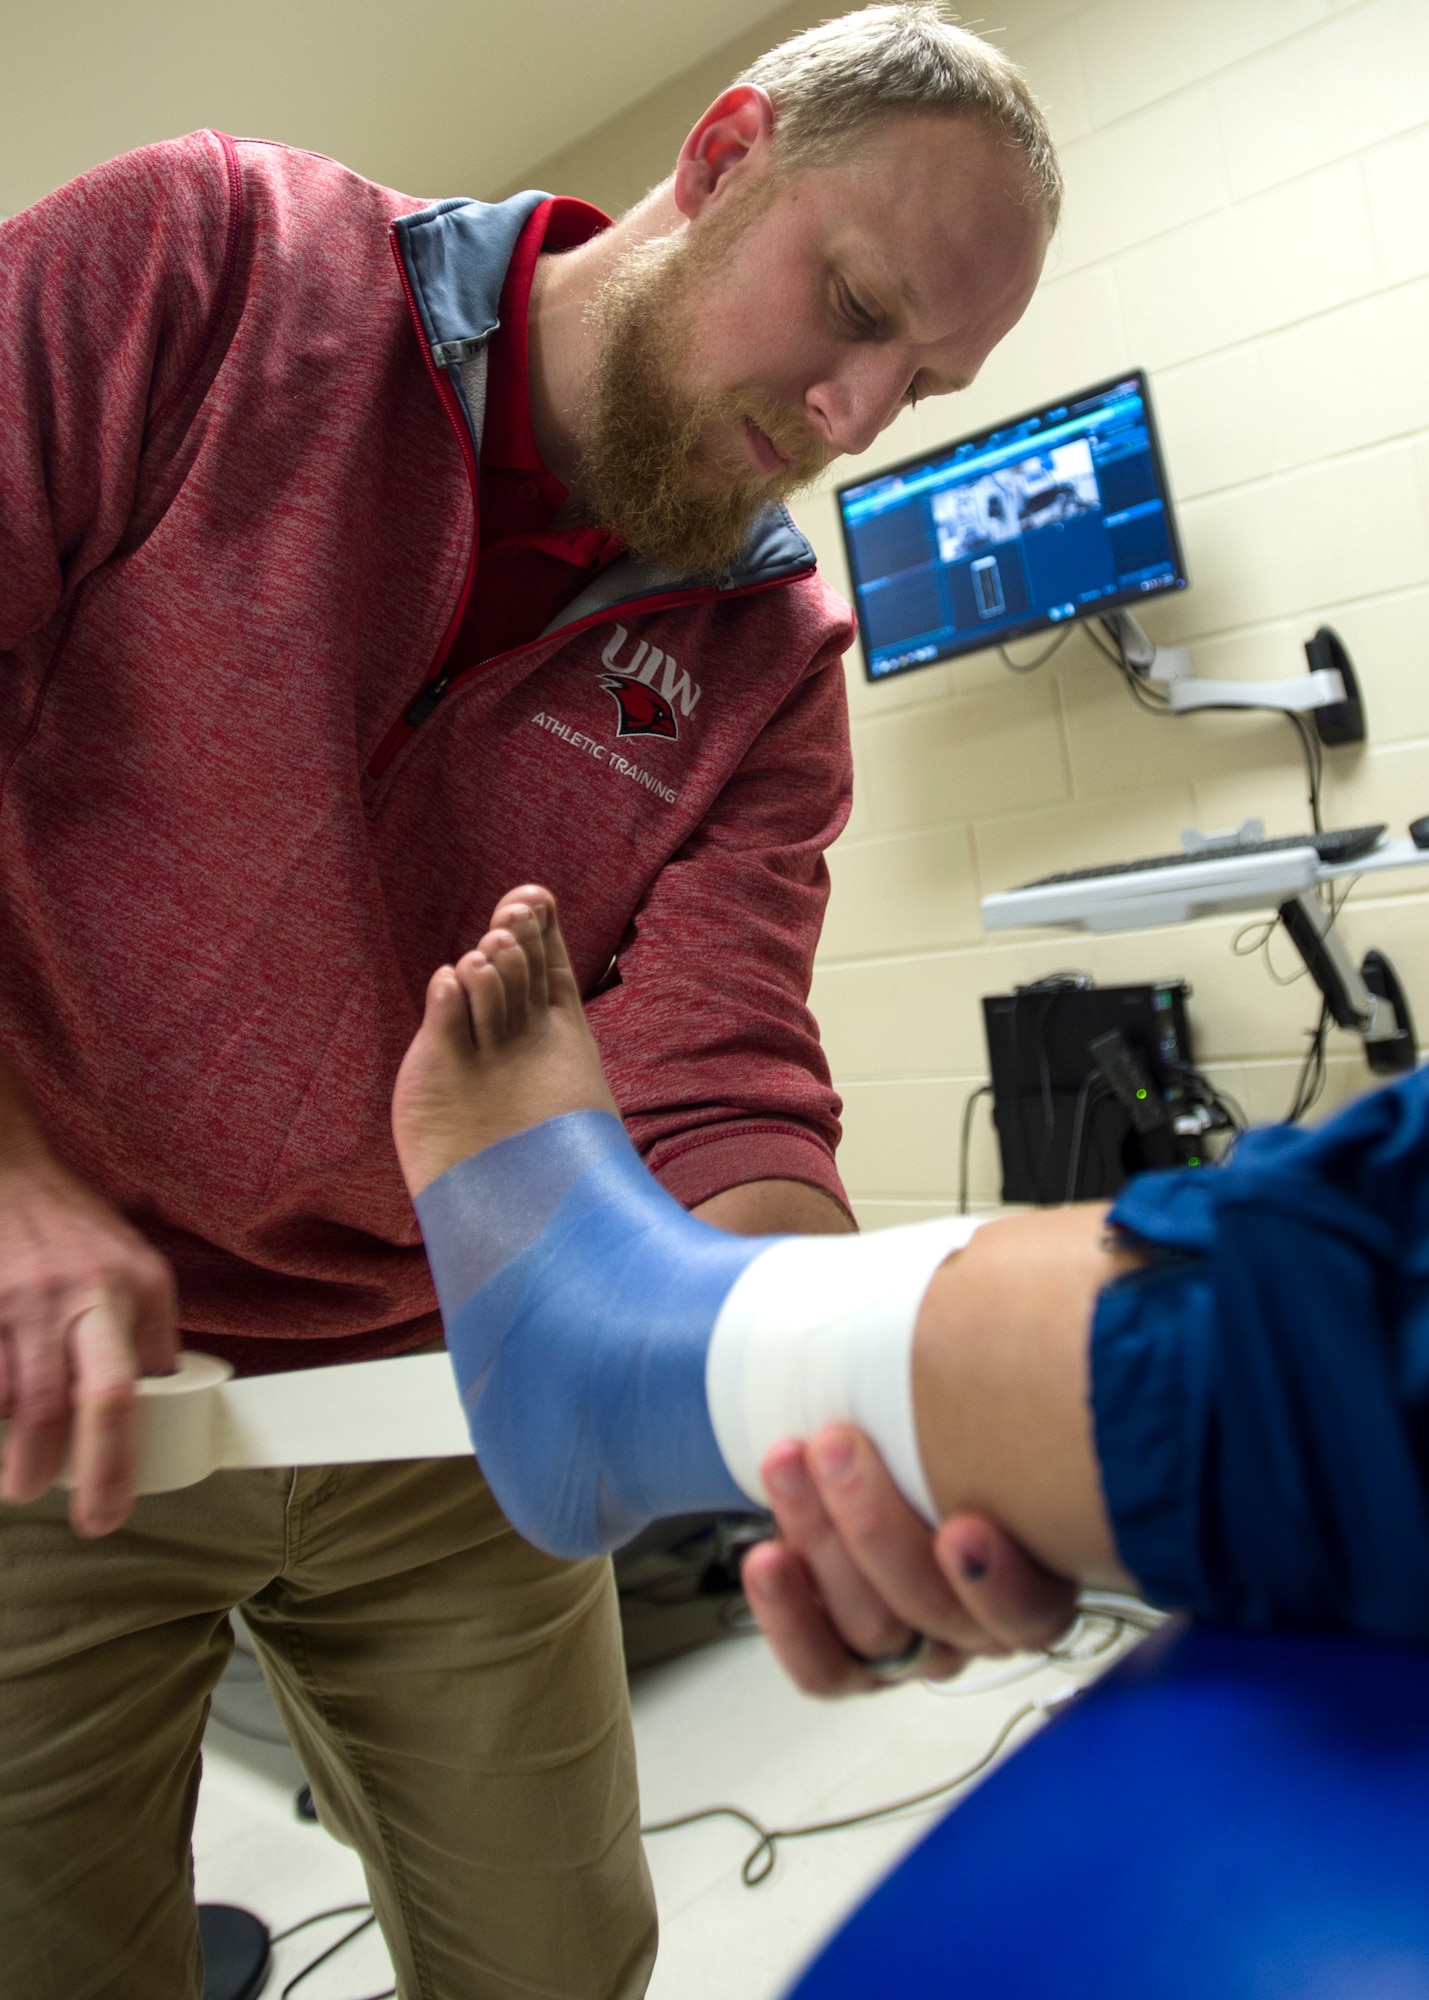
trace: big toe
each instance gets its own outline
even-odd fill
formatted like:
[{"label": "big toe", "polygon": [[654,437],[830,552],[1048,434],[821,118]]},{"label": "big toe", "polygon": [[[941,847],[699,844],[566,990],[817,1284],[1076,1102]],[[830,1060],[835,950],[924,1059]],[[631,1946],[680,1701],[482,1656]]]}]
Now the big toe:
[{"label": "big toe", "polygon": [[[509,892],[502,900],[493,923],[510,921],[505,914],[518,904],[530,910],[540,932],[545,970],[549,979],[575,979],[560,921],[556,899],[550,890],[539,884],[527,884]],[[552,998],[558,997],[553,989]]]}]

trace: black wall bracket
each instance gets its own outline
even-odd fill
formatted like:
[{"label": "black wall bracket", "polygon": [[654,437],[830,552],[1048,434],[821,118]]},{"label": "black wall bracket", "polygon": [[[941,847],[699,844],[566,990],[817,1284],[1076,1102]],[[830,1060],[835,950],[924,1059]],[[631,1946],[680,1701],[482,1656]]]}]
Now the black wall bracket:
[{"label": "black wall bracket", "polygon": [[1345,701],[1312,710],[1315,727],[1322,743],[1333,748],[1361,744],[1366,740],[1366,723],[1362,694],[1354,668],[1344,644],[1333,628],[1322,625],[1305,644],[1305,653],[1310,672],[1331,668],[1340,674],[1345,690]]}]

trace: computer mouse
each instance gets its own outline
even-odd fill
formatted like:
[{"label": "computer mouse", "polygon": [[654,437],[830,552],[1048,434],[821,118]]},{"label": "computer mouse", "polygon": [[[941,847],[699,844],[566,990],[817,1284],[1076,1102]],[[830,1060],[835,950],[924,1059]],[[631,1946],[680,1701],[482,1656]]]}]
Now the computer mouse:
[{"label": "computer mouse", "polygon": [[1408,830],[1414,845],[1420,849],[1429,849],[1429,814],[1410,822]]}]

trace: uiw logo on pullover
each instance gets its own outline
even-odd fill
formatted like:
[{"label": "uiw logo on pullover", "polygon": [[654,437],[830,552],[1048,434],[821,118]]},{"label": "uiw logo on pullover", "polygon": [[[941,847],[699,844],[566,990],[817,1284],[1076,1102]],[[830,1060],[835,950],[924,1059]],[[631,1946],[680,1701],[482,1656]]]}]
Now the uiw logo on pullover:
[{"label": "uiw logo on pullover", "polygon": [[[628,664],[621,665],[618,658],[629,636],[626,628],[618,623],[601,657],[603,666],[612,670],[601,679],[601,687],[615,698],[619,712],[618,736],[653,735],[677,741],[679,732],[675,705],[686,719],[691,716],[701,696],[701,687],[679,668],[674,656],[640,639]],[[654,681],[662,666],[664,670],[658,691]]]}]

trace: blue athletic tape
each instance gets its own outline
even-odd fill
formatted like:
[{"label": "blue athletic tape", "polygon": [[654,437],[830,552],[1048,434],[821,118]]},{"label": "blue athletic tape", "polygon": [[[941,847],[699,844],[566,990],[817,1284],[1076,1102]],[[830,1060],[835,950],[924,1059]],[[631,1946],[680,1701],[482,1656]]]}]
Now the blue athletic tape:
[{"label": "blue athletic tape", "polygon": [[707,1409],[705,1358],[719,1309],[739,1274],[774,1240],[731,1236],[693,1219],[651,1178],[614,1115],[583,1111],[553,1119],[464,1160],[426,1187],[415,1203],[437,1287],[449,1348],[478,1461],[509,1520],[526,1539],[553,1554],[574,1557],[609,1551],[661,1516],[750,1507],[720,1455]]}]

